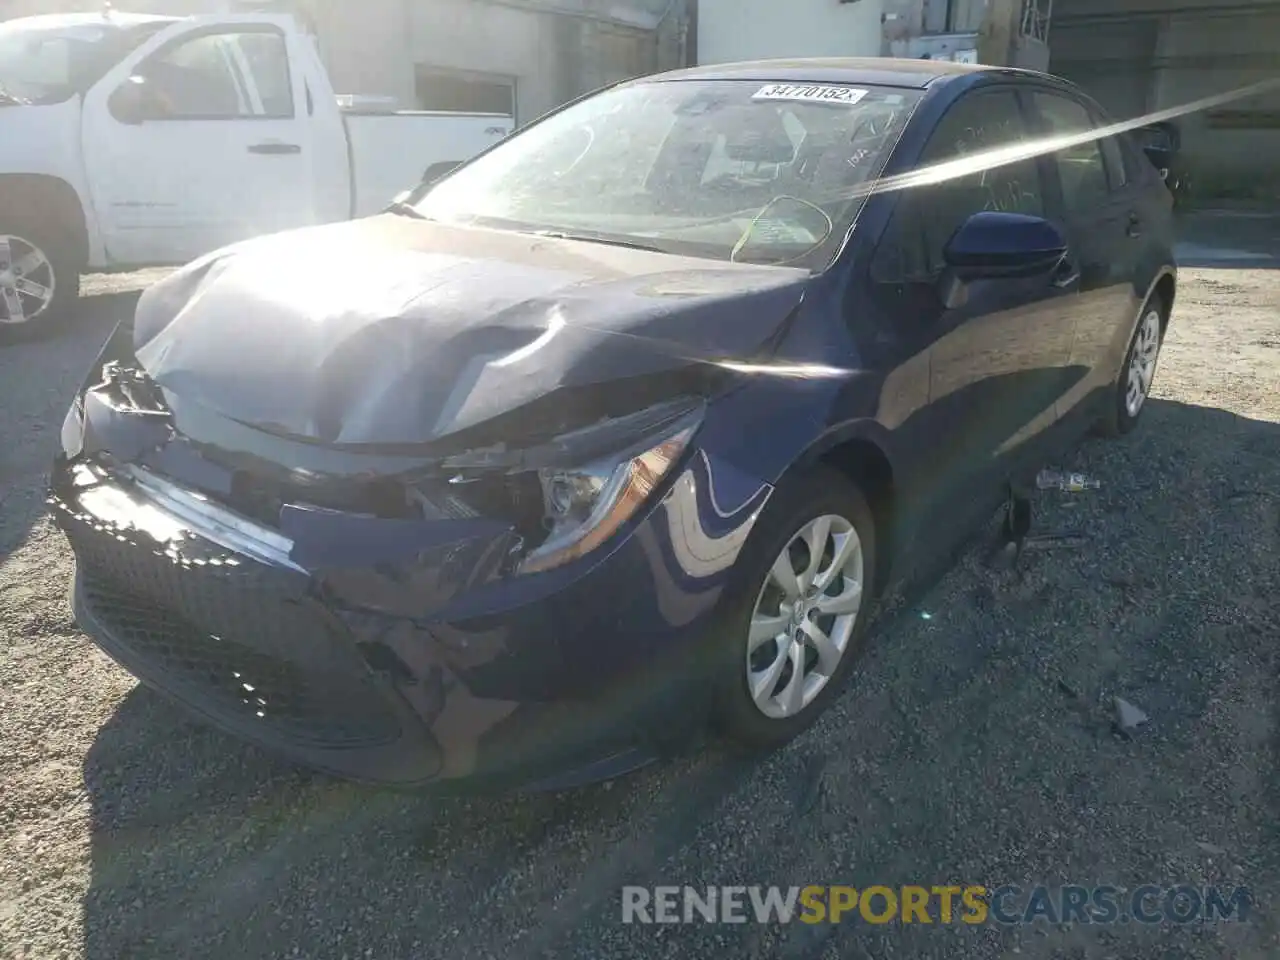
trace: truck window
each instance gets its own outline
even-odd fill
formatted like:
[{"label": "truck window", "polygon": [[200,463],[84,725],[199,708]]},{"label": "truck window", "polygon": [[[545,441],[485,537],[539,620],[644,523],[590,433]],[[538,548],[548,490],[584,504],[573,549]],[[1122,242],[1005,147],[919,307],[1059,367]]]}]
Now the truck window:
[{"label": "truck window", "polygon": [[[163,50],[139,71],[145,77],[150,94],[161,104],[168,119],[234,119],[250,117],[289,118],[294,116],[293,96],[284,37],[276,32],[244,31],[200,35]],[[242,67],[248,70],[259,95],[260,105],[254,102],[240,75]]]},{"label": "truck window", "polygon": [[247,62],[260,97],[264,116],[273,118],[286,119],[294,117],[294,99],[285,39],[283,35],[274,31],[241,34],[234,38]]},{"label": "truck window", "polygon": [[74,24],[66,26],[43,26],[41,20],[24,18],[0,23],[0,90],[14,98],[36,104],[50,104],[65,101],[76,93],[87,90],[121,59],[169,22],[163,20],[127,27],[116,27],[109,24]]}]

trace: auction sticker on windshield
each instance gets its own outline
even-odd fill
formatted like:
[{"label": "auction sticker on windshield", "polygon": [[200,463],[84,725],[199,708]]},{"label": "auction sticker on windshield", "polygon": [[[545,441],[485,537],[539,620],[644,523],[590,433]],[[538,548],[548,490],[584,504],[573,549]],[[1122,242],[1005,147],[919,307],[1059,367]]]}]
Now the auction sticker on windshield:
[{"label": "auction sticker on windshield", "polygon": [[760,89],[753,97],[754,100],[778,100],[815,102],[848,105],[855,105],[867,95],[868,90],[836,85],[769,84]]}]

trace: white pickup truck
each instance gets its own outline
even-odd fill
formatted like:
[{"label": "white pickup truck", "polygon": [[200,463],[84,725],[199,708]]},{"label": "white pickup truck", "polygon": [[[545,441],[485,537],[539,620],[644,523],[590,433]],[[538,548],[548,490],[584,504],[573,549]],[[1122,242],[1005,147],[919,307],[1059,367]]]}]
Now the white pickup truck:
[{"label": "white pickup truck", "polygon": [[508,135],[513,118],[501,115],[378,111],[343,105],[360,101],[335,95],[313,39],[290,16],[253,14],[169,18],[107,12],[29,17],[0,23],[0,333],[45,328],[76,301],[82,273],[184,263],[217,248],[264,233],[369,215],[429,174],[468,159]]}]

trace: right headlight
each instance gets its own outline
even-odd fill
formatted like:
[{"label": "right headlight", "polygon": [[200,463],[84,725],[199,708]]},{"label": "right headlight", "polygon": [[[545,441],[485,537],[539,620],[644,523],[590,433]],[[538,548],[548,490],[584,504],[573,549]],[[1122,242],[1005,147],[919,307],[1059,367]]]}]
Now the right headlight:
[{"label": "right headlight", "polygon": [[544,502],[544,514],[549,530],[547,539],[523,558],[516,571],[523,574],[546,571],[575,560],[602,545],[636,514],[682,456],[697,428],[697,423],[685,421],[670,433],[640,451],[600,459],[575,469],[543,468],[538,471]]}]

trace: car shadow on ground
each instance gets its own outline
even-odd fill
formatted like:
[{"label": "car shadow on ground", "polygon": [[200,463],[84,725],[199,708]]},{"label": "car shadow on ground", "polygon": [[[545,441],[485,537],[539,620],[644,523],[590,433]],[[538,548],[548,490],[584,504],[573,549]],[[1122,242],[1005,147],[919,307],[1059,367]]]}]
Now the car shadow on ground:
[{"label": "car shadow on ground", "polygon": [[[811,732],[774,756],[748,761],[712,747],[606,785],[555,795],[439,799],[375,792],[299,772],[185,718],[159,696],[137,687],[99,732],[83,766],[91,819],[91,883],[83,898],[86,958],[579,956],[804,957],[883,955],[997,957],[1015,945],[1023,957],[1161,956],[1183,957],[1179,930],[1040,931],[993,927],[696,925],[666,932],[619,923],[622,885],[880,883],[1263,882],[1280,851],[1273,826],[1277,776],[1275,615],[1280,427],[1215,410],[1152,399],[1142,429],[1124,444],[1086,443],[1073,465],[1104,479],[1102,490],[1037,507],[1040,529],[1079,528],[1095,541],[1087,550],[1028,554],[1024,572],[992,572],[974,550],[879,630],[856,681]],[[1198,956],[1264,956],[1275,918],[1265,924],[1196,931]],[[1129,697],[1152,715],[1151,727],[1132,740],[1115,735],[1107,709],[1113,695]]]},{"label": "car shadow on ground", "polygon": [[88,369],[117,323],[133,314],[140,292],[136,289],[85,296],[80,302],[76,313],[52,336],[0,345],[0,383],[3,387],[3,413],[8,425],[5,448],[0,451],[0,564],[23,543],[33,525],[45,515],[45,478],[56,449],[63,420]]}]

